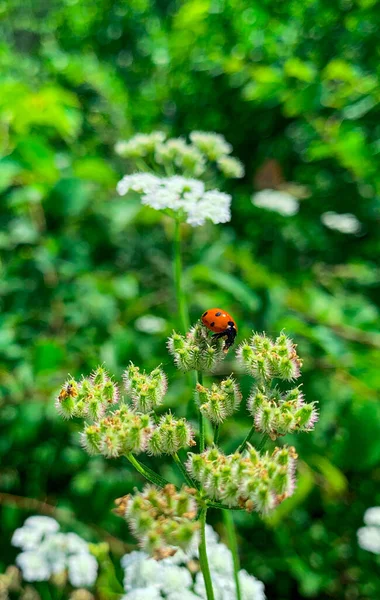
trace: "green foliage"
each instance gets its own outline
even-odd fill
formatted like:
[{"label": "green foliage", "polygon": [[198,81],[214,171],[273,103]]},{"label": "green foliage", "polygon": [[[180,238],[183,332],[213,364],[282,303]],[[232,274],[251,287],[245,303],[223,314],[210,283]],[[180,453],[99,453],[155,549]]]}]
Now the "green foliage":
[{"label": "green foliage", "polygon": [[[131,360],[150,370],[166,357],[165,339],[180,322],[173,302],[170,257],[172,227],[158,213],[116,196],[115,184],[130,166],[114,152],[114,144],[138,131],[161,129],[176,137],[194,130],[217,130],[227,138],[246,167],[245,180],[228,183],[233,197],[231,224],[185,230],[185,279],[193,323],[209,306],[225,306],[238,322],[240,342],[253,329],[273,333],[283,329],[298,342],[304,361],[304,392],[307,399],[320,401],[320,420],[313,435],[297,438],[297,450],[305,464],[295,496],[283,503],[269,523],[238,513],[242,565],[266,583],[268,596],[282,600],[294,597],[369,599],[380,596],[380,582],[374,576],[374,557],[357,548],[356,535],[365,508],[379,503],[379,374],[378,231],[380,183],[378,160],[380,149],[377,2],[362,0],[333,3],[290,0],[286,3],[226,0],[191,0],[155,3],[148,0],[44,3],[30,4],[9,0],[1,5],[0,190],[0,388],[1,400],[0,471],[2,539],[1,568],[14,556],[8,544],[12,530],[30,513],[43,511],[42,505],[22,502],[25,497],[49,503],[76,520],[78,533],[85,527],[88,539],[99,540],[107,533],[129,542],[127,528],[110,511],[114,498],[129,492],[137,483],[120,459],[106,462],[100,455],[89,461],[78,446],[77,423],[63,424],[54,414],[53,399],[68,371],[76,378],[102,361],[119,376]],[[288,218],[252,205],[250,197],[265,159],[276,159],[284,173],[281,185],[307,186],[297,215]],[[322,212],[353,212],[362,224],[360,235],[346,235],[326,228],[319,220]],[[221,436],[227,452],[241,442],[249,422],[242,410]],[[167,401],[185,415],[188,398],[179,378]],[[139,328],[139,318],[148,314],[163,318],[163,329],[150,333]],[[249,396],[249,378],[243,379],[243,396]],[[233,363],[220,376],[237,369]],[[161,463],[152,457],[152,465],[158,470]],[[173,366],[164,367],[175,378]]]}]

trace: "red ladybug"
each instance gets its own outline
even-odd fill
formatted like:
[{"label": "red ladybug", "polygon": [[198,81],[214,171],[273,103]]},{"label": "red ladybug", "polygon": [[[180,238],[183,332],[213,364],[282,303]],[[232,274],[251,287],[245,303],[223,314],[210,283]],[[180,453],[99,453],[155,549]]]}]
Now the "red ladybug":
[{"label": "red ladybug", "polygon": [[234,320],[231,315],[224,310],[219,308],[211,308],[203,313],[201,319],[202,323],[211,331],[215,332],[213,337],[218,338],[225,337],[224,351],[227,352],[234,342],[238,330]]}]

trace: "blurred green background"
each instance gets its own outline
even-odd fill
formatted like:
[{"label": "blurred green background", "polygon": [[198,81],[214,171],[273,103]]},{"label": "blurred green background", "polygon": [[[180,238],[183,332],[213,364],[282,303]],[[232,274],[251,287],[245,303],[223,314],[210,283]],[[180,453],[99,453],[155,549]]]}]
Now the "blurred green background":
[{"label": "blurred green background", "polygon": [[[114,185],[129,167],[114,151],[115,143],[138,132],[163,129],[173,136],[186,135],[193,129],[222,132],[246,166],[245,180],[227,184],[233,198],[231,223],[185,230],[185,280],[193,322],[209,306],[224,306],[238,321],[240,342],[252,328],[274,334],[284,328],[295,339],[304,360],[303,383],[307,399],[320,401],[321,418],[313,434],[290,437],[301,455],[297,493],[264,522],[255,516],[237,514],[242,566],[265,582],[269,599],[325,598],[366,600],[380,598],[380,558],[357,547],[356,534],[366,507],[380,504],[379,300],[380,132],[380,51],[377,26],[379,3],[375,0],[287,0],[186,0],[182,2],[138,0],[63,0],[49,3],[6,0],[0,3],[0,153],[0,296],[1,528],[0,571],[14,560],[15,550],[9,545],[12,532],[29,515],[57,506],[60,520],[90,540],[110,539],[116,564],[123,546],[118,540],[134,543],[124,523],[110,512],[114,499],[142,483],[122,461],[90,458],[80,449],[76,423],[63,423],[54,412],[54,396],[68,372],[76,376],[103,362],[119,376],[130,359],[149,370],[161,362],[172,380],[167,402],[183,413],[189,394],[166,353],[165,339],[177,322],[171,278],[171,227],[160,214],[117,196]],[[271,158],[281,167],[284,181],[297,183],[309,189],[298,214],[289,218],[252,206],[251,196],[264,176],[261,168]],[[362,225],[359,235],[347,235],[324,227],[320,220],[322,212],[354,213]],[[227,452],[235,448],[247,431],[249,420],[243,408],[222,430],[221,442]],[[161,317],[159,331],[151,330],[141,316]],[[223,534],[220,514],[210,513],[215,527]],[[162,472],[174,480],[178,473],[168,465]],[[232,352],[225,370],[234,369]],[[243,377],[243,389],[247,394],[250,382]]]}]

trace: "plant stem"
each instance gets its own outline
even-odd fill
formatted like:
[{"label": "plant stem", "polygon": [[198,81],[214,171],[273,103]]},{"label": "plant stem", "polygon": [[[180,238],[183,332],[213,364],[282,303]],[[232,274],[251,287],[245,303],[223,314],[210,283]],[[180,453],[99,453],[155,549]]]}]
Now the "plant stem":
[{"label": "plant stem", "polygon": [[182,475],[189,486],[193,488],[193,487],[197,487],[187,472],[185,467],[182,462],[177,453],[176,452],[173,456],[174,460],[176,463]]},{"label": "plant stem", "polygon": [[[204,450],[205,446],[205,427],[204,418],[199,406],[197,406],[199,414],[198,418],[199,426],[199,451],[201,454]],[[201,371],[196,371],[196,383],[202,385],[203,385],[203,376]]]},{"label": "plant stem", "polygon": [[255,430],[255,425],[253,424],[246,437],[240,445],[236,451],[242,453],[246,446],[249,441]]},{"label": "plant stem", "polygon": [[174,277],[177,305],[181,323],[182,333],[188,331],[189,327],[189,318],[185,295],[182,284],[182,269],[181,246],[181,222],[175,218],[174,225],[175,228],[174,233]]},{"label": "plant stem", "polygon": [[215,600],[210,572],[207,555],[205,528],[206,522],[207,506],[201,510],[199,519],[200,523],[200,535],[199,554],[200,564],[204,580],[206,592],[207,600]]},{"label": "plant stem", "polygon": [[153,471],[153,470],[139,462],[131,453],[127,453],[126,457],[139,473],[144,476],[147,480],[161,488],[168,484],[169,482],[159,475]]},{"label": "plant stem", "polygon": [[218,445],[219,437],[220,428],[220,424],[216,424],[214,432],[214,445],[216,446]]},{"label": "plant stem", "polygon": [[239,560],[238,547],[235,526],[232,513],[228,510],[223,510],[224,521],[227,533],[228,541],[228,546],[232,554],[233,560],[234,572],[234,576],[236,588],[236,600],[241,600],[241,594],[239,578],[240,562]]}]

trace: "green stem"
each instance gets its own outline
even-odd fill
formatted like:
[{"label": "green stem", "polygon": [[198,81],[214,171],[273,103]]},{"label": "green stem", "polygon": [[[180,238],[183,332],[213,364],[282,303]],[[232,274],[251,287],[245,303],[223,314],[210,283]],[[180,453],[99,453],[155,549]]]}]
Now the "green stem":
[{"label": "green stem", "polygon": [[127,453],[126,457],[139,473],[144,476],[147,480],[161,488],[168,484],[169,482],[159,475],[153,471],[153,470],[139,462],[131,453]]},{"label": "green stem", "polygon": [[[198,418],[199,426],[199,452],[201,453],[204,451],[205,447],[205,425],[204,418],[199,406],[197,406],[199,414]],[[196,383],[202,385],[203,385],[203,376],[201,371],[196,371]]]},{"label": "green stem", "polygon": [[250,440],[252,436],[255,431],[255,425],[253,424],[246,437],[240,445],[237,450],[237,452],[242,453]]},{"label": "green stem", "polygon": [[183,333],[188,331],[190,325],[189,322],[189,318],[185,295],[183,290],[182,281],[182,270],[181,247],[181,224],[179,220],[175,219],[174,224],[175,229],[174,232],[174,276],[176,296],[182,331]]},{"label": "green stem", "polygon": [[219,441],[220,424],[216,424],[214,432],[214,445],[217,446]]},{"label": "green stem", "polygon": [[197,487],[187,472],[185,467],[179,457],[177,453],[176,452],[173,456],[174,460],[176,463],[182,475],[189,486],[193,488],[193,487]]},{"label": "green stem", "polygon": [[239,578],[240,563],[239,559],[238,548],[235,525],[233,519],[232,513],[228,510],[224,510],[223,513],[224,521],[227,533],[228,541],[228,546],[232,554],[233,560],[234,572],[234,576],[236,588],[236,600],[241,600],[241,594]]},{"label": "green stem", "polygon": [[205,528],[206,522],[207,506],[201,510],[199,519],[200,523],[200,535],[199,554],[200,564],[204,580],[206,591],[207,600],[215,600],[210,572],[207,555],[206,543],[206,539]]}]

